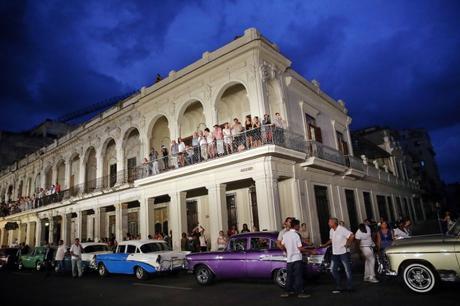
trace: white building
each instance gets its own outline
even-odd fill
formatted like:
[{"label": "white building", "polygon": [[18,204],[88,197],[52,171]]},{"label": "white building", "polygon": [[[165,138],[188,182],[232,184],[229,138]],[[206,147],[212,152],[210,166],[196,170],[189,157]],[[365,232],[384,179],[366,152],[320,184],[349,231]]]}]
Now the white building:
[{"label": "white building", "polygon": [[[277,230],[286,216],[294,216],[307,224],[314,242],[327,239],[327,218],[334,215],[353,227],[367,217],[378,219],[382,210],[394,219],[407,211],[414,220],[424,217],[414,215],[414,202],[418,202],[419,188],[414,182],[377,169],[353,156],[349,130],[351,120],[342,101],[335,101],[321,90],[318,81],[309,82],[290,68],[291,62],[279,52],[277,46],[266,39],[254,29],[247,29],[243,36],[212,52],[204,52],[201,59],[178,71],[171,71],[168,77],[136,93],[45,148],[19,161],[0,174],[1,200],[8,201],[34,194],[37,189],[59,182],[63,191],[60,195],[42,199],[42,206],[16,213],[0,219],[0,245],[6,245],[17,239],[30,245],[36,245],[45,240],[54,241],[61,238],[68,243],[75,237],[98,240],[113,234],[119,242],[129,233],[145,238],[157,231],[172,232],[174,248],[180,247],[180,236],[198,223],[204,227],[214,247],[218,232],[236,224],[239,230],[245,222],[262,230]],[[186,138],[188,143],[193,132],[238,118],[243,124],[245,115],[260,116],[270,113],[272,120],[278,111],[285,120],[285,130],[277,129],[268,134],[260,131],[237,139],[243,145],[236,152],[176,169],[173,156],[167,161],[173,169],[152,175],[148,166],[140,166],[152,147],[159,151],[162,144],[169,148],[171,139]],[[19,224],[16,230],[6,230],[4,225],[11,222]],[[254,147],[244,148],[250,135],[254,138]]]}]

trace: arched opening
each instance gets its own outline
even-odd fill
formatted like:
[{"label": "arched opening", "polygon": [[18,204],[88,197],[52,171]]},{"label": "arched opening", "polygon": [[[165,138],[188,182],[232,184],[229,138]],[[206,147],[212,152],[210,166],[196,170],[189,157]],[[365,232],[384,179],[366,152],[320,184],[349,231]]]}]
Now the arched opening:
[{"label": "arched opening", "polygon": [[96,153],[95,149],[92,147],[90,148],[89,148],[86,154],[85,173],[85,192],[91,192],[95,190],[97,185],[96,177],[97,173],[97,162]]},{"label": "arched opening", "polygon": [[50,165],[45,171],[45,184],[44,188],[46,189],[50,189],[53,184],[52,179],[52,168]]},{"label": "arched opening", "polygon": [[62,160],[58,162],[56,166],[57,174],[56,181],[56,185],[59,184],[61,188],[60,189],[62,190],[65,183],[65,162],[66,161]]},{"label": "arched opening", "polygon": [[140,153],[140,148],[141,148],[139,132],[136,128],[131,129],[133,130],[128,131],[126,135],[125,140],[123,147],[124,147],[125,165],[125,169],[127,169],[127,178],[129,183],[134,182],[135,176],[136,166],[141,162]]},{"label": "arched opening", "polygon": [[250,114],[250,106],[246,88],[242,84],[238,83],[225,89],[216,103],[217,115],[218,123],[222,124],[226,122],[232,123],[234,118],[238,118],[242,122],[244,121],[244,117]]},{"label": "arched opening", "polygon": [[27,179],[27,183],[26,187],[27,185],[26,195],[28,196],[32,196],[33,192],[32,179],[33,178],[29,177]]},{"label": "arched opening", "polygon": [[35,178],[34,182],[34,186],[33,191],[37,196],[41,185],[40,184],[40,173],[38,173]]},{"label": "arched opening", "polygon": [[7,197],[6,201],[8,202],[14,200],[12,199],[13,189],[13,185],[9,185],[8,189],[7,190]]},{"label": "arched opening", "polygon": [[17,193],[17,197],[18,199],[23,196],[23,180],[20,180],[19,185],[18,183]]},{"label": "arched opening", "polygon": [[68,186],[70,190],[70,195],[75,196],[78,192],[78,188],[80,173],[80,157],[77,153],[71,157],[69,161],[70,165],[69,181]]},{"label": "arched opening", "polygon": [[206,121],[204,113],[203,104],[199,101],[193,101],[187,106],[179,118],[180,134],[181,138],[183,139],[185,143],[191,145],[191,142],[193,133],[201,129],[206,126]]},{"label": "arched opening", "polygon": [[153,149],[160,153],[161,149],[162,144],[163,145],[168,149],[171,141],[170,137],[169,124],[167,119],[164,115],[156,120],[153,126],[150,130],[151,131],[150,136],[150,149],[152,150]]},{"label": "arched opening", "polygon": [[117,176],[117,166],[116,145],[115,140],[111,138],[106,144],[105,149],[103,155],[103,169],[104,187],[112,187],[116,184]]}]

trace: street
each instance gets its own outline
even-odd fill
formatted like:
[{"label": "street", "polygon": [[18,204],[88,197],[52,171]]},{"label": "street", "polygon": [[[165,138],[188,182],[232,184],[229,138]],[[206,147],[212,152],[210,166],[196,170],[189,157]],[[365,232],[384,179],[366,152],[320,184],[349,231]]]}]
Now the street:
[{"label": "street", "polygon": [[460,288],[458,284],[444,284],[435,292],[429,295],[417,295],[409,292],[395,279],[386,280],[378,284],[363,283],[359,274],[354,274],[354,281],[356,292],[334,295],[330,292],[334,285],[329,275],[322,275],[321,279],[313,283],[307,283],[306,288],[312,296],[308,299],[299,299],[295,297],[283,299],[278,296],[283,291],[269,281],[249,281],[241,280],[219,281],[208,287],[202,287],[197,284],[192,275],[185,274],[156,276],[146,281],[139,281],[132,276],[112,275],[102,280],[96,273],[88,274],[80,279],[73,279],[69,275],[63,276],[53,275],[46,279],[43,272],[29,271],[18,272],[14,271],[1,271],[0,276],[0,284],[3,306],[5,301],[13,302],[17,305],[31,304],[62,305],[98,305],[102,304],[119,305],[154,305],[158,303],[165,305],[217,305],[221,306],[230,305],[319,305],[421,305],[450,305],[459,297],[456,291]]}]

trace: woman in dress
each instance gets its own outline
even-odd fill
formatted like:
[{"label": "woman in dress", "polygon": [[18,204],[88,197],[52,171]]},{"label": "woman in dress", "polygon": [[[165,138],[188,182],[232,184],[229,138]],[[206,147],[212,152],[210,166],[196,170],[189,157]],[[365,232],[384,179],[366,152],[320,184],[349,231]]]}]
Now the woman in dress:
[{"label": "woman in dress", "polygon": [[230,154],[233,153],[232,136],[232,130],[230,127],[228,122],[227,121],[224,125],[223,134],[224,139],[224,143],[226,154]]},{"label": "woman in dress", "polygon": [[257,115],[253,119],[252,125],[253,131],[253,145],[254,147],[258,147],[262,145],[261,130],[261,124]]},{"label": "woman in dress", "polygon": [[253,142],[253,130],[252,132],[253,125],[251,117],[251,115],[247,115],[245,121],[244,125],[246,137],[246,147],[249,148],[247,149],[252,148]]},{"label": "woman in dress", "polygon": [[380,255],[382,255],[385,249],[391,245],[394,239],[393,234],[386,221],[382,221],[380,225],[380,228],[376,236],[376,243],[377,249]]}]

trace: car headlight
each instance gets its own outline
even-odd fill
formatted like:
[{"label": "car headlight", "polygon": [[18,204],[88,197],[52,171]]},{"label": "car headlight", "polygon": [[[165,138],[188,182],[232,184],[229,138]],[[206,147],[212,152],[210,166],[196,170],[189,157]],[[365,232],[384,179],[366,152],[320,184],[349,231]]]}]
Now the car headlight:
[{"label": "car headlight", "polygon": [[308,265],[309,264],[322,264],[322,263],[324,259],[324,255],[312,255],[307,258]]}]

